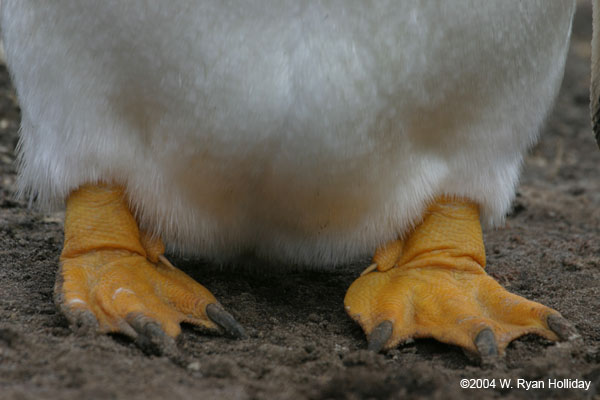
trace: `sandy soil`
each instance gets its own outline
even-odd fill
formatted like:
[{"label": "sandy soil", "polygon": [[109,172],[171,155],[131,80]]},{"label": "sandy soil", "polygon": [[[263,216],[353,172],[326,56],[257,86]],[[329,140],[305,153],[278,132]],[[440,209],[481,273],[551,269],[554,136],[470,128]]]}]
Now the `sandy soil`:
[{"label": "sandy soil", "polygon": [[[459,349],[429,340],[418,340],[380,356],[366,351],[362,331],[344,314],[342,302],[346,289],[369,260],[364,260],[328,273],[305,272],[261,275],[227,273],[201,260],[177,260],[177,265],[208,287],[248,330],[251,338],[241,341],[200,334],[186,327],[178,344],[184,356],[179,362],[142,353],[132,342],[117,336],[80,336],[72,333],[52,302],[54,278],[62,242],[62,214],[43,214],[28,209],[25,203],[14,200],[15,181],[14,150],[17,140],[19,109],[4,66],[0,69],[0,399],[54,398],[58,399],[135,398],[317,399],[400,398],[600,398],[600,182],[598,171],[600,156],[589,126],[588,103],[591,9],[585,6],[577,14],[567,72],[561,95],[544,131],[542,140],[527,159],[514,208],[505,227],[485,233],[489,273],[513,292],[553,307],[574,323],[584,339],[583,346],[557,345],[531,335],[516,341],[508,348],[506,357],[493,366],[482,367],[467,358]],[[591,390],[545,390],[499,389],[500,378],[536,380],[559,378],[592,380]],[[496,379],[496,389],[460,389],[461,378]]]}]

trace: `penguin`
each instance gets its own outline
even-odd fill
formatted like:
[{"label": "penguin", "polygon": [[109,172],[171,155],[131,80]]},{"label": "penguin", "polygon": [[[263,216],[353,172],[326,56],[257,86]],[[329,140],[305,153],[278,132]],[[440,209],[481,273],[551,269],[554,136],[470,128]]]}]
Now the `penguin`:
[{"label": "penguin", "polygon": [[436,1],[182,0],[174,3],[157,0],[54,0],[3,0],[1,24],[7,62],[23,112],[19,153],[19,193],[44,209],[65,208],[64,241],[55,288],[55,302],[74,328],[125,334],[140,343],[153,343],[165,353],[174,352],[182,321],[244,338],[244,329],[206,288],[179,270],[164,255],[165,249],[225,263],[248,253],[280,268],[329,268],[373,253],[373,260],[349,288],[344,301],[345,311],[364,329],[371,351],[390,349],[412,338],[433,338],[482,357],[503,355],[509,342],[525,334],[536,334],[551,340],[568,340],[577,332],[558,311],[508,292],[487,274],[482,228],[501,225],[514,196],[524,153],[534,144],[562,81],[575,1]]}]

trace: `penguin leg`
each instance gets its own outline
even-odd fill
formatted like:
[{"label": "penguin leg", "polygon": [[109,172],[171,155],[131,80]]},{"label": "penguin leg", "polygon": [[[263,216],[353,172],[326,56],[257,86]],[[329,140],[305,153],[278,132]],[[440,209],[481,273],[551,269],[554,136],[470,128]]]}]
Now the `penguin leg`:
[{"label": "penguin leg", "polygon": [[212,294],[204,287],[176,268],[163,256],[164,248],[162,241],[139,231],[138,226],[128,206],[123,190],[118,187],[99,184],[83,186],[69,195],[67,202],[65,221],[65,238],[55,290],[55,302],[73,326],[104,333],[116,332],[131,336],[143,349],[168,355],[177,354],[174,338],[181,332],[180,323],[186,322],[214,331],[224,330],[235,336],[245,336],[242,327],[219,304]]},{"label": "penguin leg", "polygon": [[523,335],[533,333],[551,340],[567,340],[577,336],[574,329],[556,310],[508,292],[484,272],[485,256],[478,207],[470,201],[440,197],[426,211],[423,220],[404,241],[395,241],[377,251],[372,264],[350,287],[344,300],[347,313],[362,326],[369,339],[369,348],[375,351],[391,348],[410,338],[434,338],[442,342],[459,346],[469,352],[483,357],[501,355],[512,340]]}]

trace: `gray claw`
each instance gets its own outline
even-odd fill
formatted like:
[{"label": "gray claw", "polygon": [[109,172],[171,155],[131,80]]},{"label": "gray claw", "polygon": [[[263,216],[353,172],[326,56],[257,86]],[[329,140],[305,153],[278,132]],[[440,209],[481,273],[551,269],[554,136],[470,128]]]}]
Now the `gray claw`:
[{"label": "gray claw", "polygon": [[489,328],[485,328],[479,332],[474,341],[475,346],[476,346],[479,353],[482,358],[486,358],[498,356],[499,352],[493,332]]},{"label": "gray claw", "polygon": [[382,322],[373,329],[368,338],[368,350],[373,351],[377,353],[381,351],[391,336],[393,332],[393,324],[388,320]]},{"label": "gray claw", "polygon": [[164,355],[168,357],[176,357],[178,354],[177,346],[174,339],[166,334],[157,322],[142,314],[136,313],[131,313],[126,318],[127,323],[134,329],[137,334],[135,341],[138,346],[147,353],[154,354]]},{"label": "gray claw", "polygon": [[78,309],[69,307],[65,302],[63,288],[64,280],[62,270],[62,264],[60,264],[58,273],[56,275],[56,279],[54,289],[54,301],[59,310],[66,318],[69,323],[70,328],[74,331],[80,334],[93,334],[98,332],[98,321],[92,312],[86,309]]},{"label": "gray claw", "polygon": [[229,334],[234,337],[239,338],[246,338],[247,336],[243,328],[234,318],[231,314],[226,311],[219,305],[215,303],[211,303],[206,308],[206,313],[210,320],[216,324],[221,327]]},{"label": "gray claw", "polygon": [[550,329],[559,337],[561,341],[573,340],[579,336],[576,330],[573,325],[560,315],[556,314],[552,314],[547,317],[547,324]]},{"label": "gray claw", "polygon": [[69,325],[71,329],[79,334],[85,334],[83,335],[93,334],[97,333],[98,329],[98,322],[96,318],[93,313],[87,310],[79,309],[81,310],[74,310],[62,305],[58,306],[60,310],[67,319],[69,321]]}]

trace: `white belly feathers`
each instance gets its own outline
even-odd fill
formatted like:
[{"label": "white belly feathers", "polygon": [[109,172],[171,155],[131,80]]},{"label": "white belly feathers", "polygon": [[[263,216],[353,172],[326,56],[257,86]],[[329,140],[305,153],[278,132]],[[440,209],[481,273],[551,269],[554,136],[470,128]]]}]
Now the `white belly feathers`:
[{"label": "white belly feathers", "polygon": [[513,197],[523,152],[532,144],[557,92],[562,77],[574,4],[567,1],[338,1],[193,1],[165,2],[160,0],[102,1],[60,0],[42,3],[31,0],[4,0],[2,26],[7,43],[6,54],[23,109],[20,182],[23,192],[35,196],[42,205],[60,206],[69,192],[80,184],[102,180],[124,184],[142,225],[159,233],[172,248],[221,260],[249,251],[272,260],[317,266],[333,265],[373,251],[375,247],[404,233],[417,221],[428,199],[444,194],[468,197],[481,205],[483,223],[499,224]]}]

